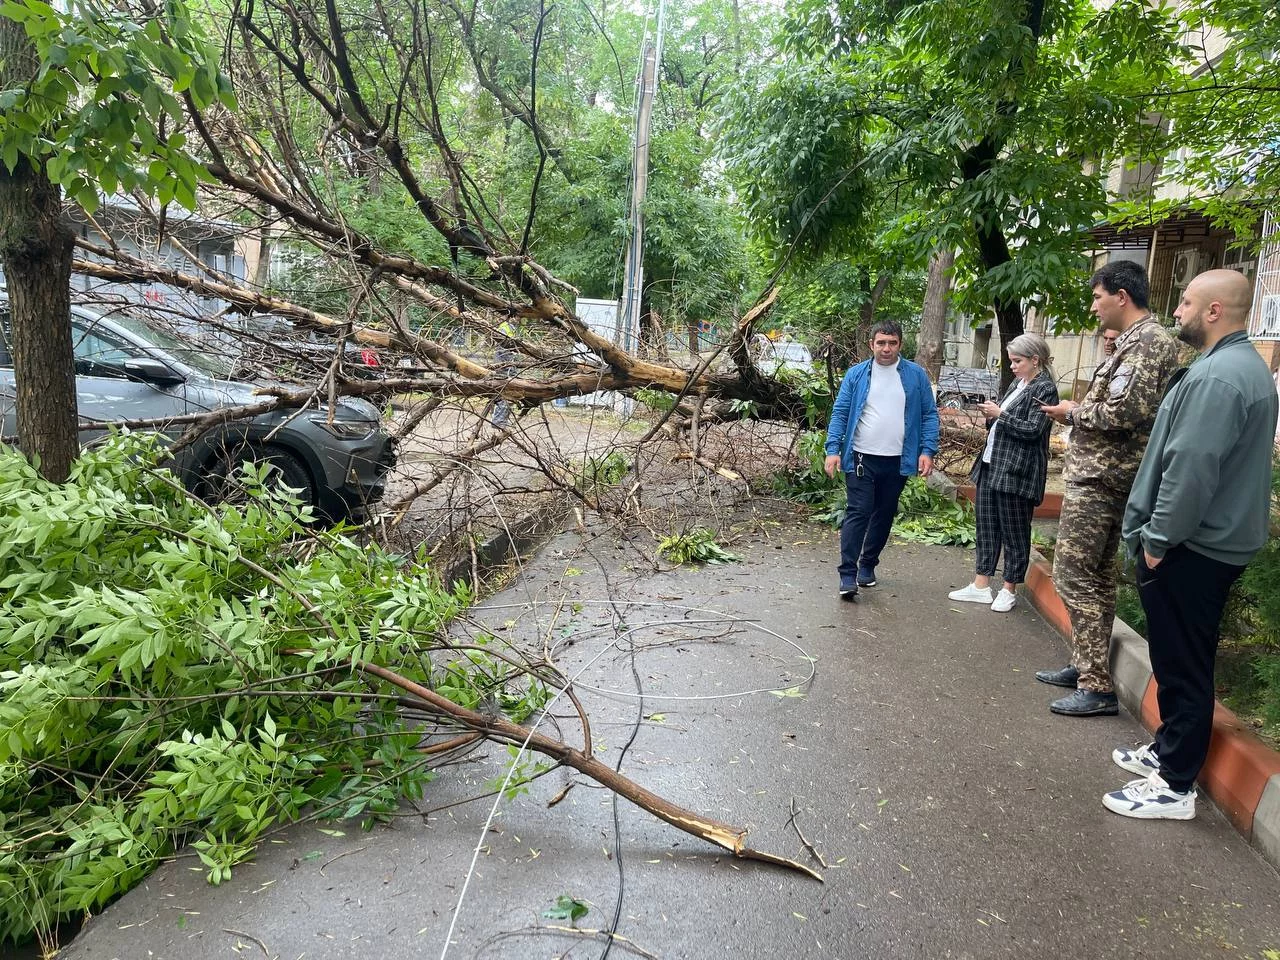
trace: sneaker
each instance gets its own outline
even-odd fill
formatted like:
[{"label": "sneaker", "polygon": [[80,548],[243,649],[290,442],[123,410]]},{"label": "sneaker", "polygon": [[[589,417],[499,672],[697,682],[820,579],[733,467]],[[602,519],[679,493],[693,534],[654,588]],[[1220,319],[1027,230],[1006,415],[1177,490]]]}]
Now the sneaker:
[{"label": "sneaker", "polygon": [[1127,771],[1142,776],[1148,776],[1159,773],[1160,766],[1159,761],[1154,749],[1156,744],[1152,743],[1133,749],[1116,748],[1112,754],[1112,758],[1116,765]]},{"label": "sneaker", "polygon": [[990,587],[979,588],[971,584],[963,588],[950,592],[948,596],[950,600],[961,602],[973,602],[991,605],[994,600]]},{"label": "sneaker", "polygon": [[1119,711],[1117,695],[1113,693],[1103,693],[1081,688],[1079,688],[1072,693],[1050,704],[1050,711],[1056,714],[1071,716],[1106,716],[1117,715]]},{"label": "sneaker", "polygon": [[842,601],[852,602],[856,600],[858,589],[858,584],[854,581],[848,581],[842,580],[840,585],[839,596]]},{"label": "sneaker", "polygon": [[859,571],[857,578],[857,585],[860,587],[873,587],[877,585],[877,580],[873,571]]},{"label": "sneaker", "polygon": [[1017,597],[1015,593],[1002,588],[996,596],[994,600],[991,604],[991,609],[995,612],[1001,613],[1010,611],[1017,603]]},{"label": "sneaker", "polygon": [[1157,773],[1148,777],[1131,781],[1123,789],[1105,794],[1102,799],[1103,805],[1114,813],[1133,818],[1152,819],[1190,820],[1195,817],[1196,792],[1194,788],[1185,792],[1174,791]]}]

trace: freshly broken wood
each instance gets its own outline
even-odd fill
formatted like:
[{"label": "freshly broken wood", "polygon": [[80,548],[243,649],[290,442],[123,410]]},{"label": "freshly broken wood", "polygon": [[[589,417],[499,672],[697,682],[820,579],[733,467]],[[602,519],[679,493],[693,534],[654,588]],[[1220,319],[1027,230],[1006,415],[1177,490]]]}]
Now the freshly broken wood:
[{"label": "freshly broken wood", "polygon": [[703,457],[694,454],[688,451],[684,451],[674,454],[671,460],[676,461],[689,460],[731,481],[742,481],[742,476],[734,471],[727,468],[721,467]]},{"label": "freshly broken wood", "polygon": [[702,816],[667,800],[578,749],[498,716],[491,716],[465,708],[414,681],[376,664],[354,663],[355,668],[370,676],[376,676],[422,701],[424,707],[498,742],[523,745],[586,775],[672,826],[733,853],[735,857],[774,864],[798,871],[820,881],[824,878],[812,869],[796,861],[746,846],[747,829]]}]

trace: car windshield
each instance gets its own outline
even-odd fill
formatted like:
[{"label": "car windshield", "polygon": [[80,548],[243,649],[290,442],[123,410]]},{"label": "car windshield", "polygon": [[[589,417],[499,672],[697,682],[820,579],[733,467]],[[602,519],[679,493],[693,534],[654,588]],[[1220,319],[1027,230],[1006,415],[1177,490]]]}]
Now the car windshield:
[{"label": "car windshield", "polygon": [[795,342],[776,344],[775,347],[776,355],[784,359],[806,363],[811,362],[811,356],[807,347],[803,344]]},{"label": "car windshield", "polygon": [[123,313],[116,313],[111,318],[114,322],[149,343],[161,348],[182,362],[208,376],[224,380],[232,378],[232,368],[229,363],[196,347],[188,341],[169,332],[156,328],[133,316]]}]

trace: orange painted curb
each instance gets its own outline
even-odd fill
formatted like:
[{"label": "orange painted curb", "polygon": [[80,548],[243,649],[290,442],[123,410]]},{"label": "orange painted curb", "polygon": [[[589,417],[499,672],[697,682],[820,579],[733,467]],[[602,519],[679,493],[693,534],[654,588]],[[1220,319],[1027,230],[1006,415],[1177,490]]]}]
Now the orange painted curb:
[{"label": "orange painted curb", "polygon": [[1268,781],[1273,774],[1280,773],[1280,755],[1270,749],[1248,730],[1229,709],[1216,702],[1213,724],[1213,730],[1208,759],[1199,777],[1211,795],[1246,836],[1251,834],[1254,815]]},{"label": "orange painted curb", "polygon": [[1046,620],[1063,636],[1069,639],[1071,635],[1070,619],[1066,609],[1054,586],[1050,566],[1043,560],[1035,560],[1028,568],[1025,587],[1031,596],[1032,603]]},{"label": "orange painted curb", "polygon": [[[1211,741],[1208,755],[1199,777],[1201,785],[1245,837],[1252,835],[1254,815],[1271,778],[1280,773],[1280,754],[1266,745],[1227,708],[1215,701]],[[1047,621],[1065,637],[1070,638],[1069,618],[1052,582],[1051,567],[1043,560],[1035,560],[1029,568],[1026,585],[1033,603]],[[1157,685],[1153,676],[1148,682],[1141,701],[1139,719],[1147,730],[1154,732],[1161,723],[1157,695]]]},{"label": "orange painted curb", "polygon": [[[1060,517],[1062,506],[1062,494],[1056,493],[1046,493],[1043,500],[1035,509],[1033,513],[1033,519],[1056,519]],[[972,503],[976,503],[976,488],[971,484],[957,486],[957,494]]]},{"label": "orange painted curb", "polygon": [[1041,503],[1037,507],[1033,515],[1034,518],[1047,519],[1056,519],[1060,517],[1062,509],[1063,495],[1059,493],[1046,493]]}]

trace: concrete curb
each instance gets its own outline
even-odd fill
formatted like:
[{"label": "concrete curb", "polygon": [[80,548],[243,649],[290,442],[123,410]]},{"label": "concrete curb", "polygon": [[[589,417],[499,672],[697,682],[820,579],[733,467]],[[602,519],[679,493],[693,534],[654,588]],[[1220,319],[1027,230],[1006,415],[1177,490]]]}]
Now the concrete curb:
[{"label": "concrete curb", "polygon": [[[1200,788],[1209,795],[1237,828],[1272,866],[1280,870],[1280,755],[1261,741],[1219,702],[1215,707],[1210,751],[1199,781]],[[1112,670],[1119,701],[1152,732],[1160,723],[1156,684],[1153,676],[1146,641],[1124,622],[1116,618],[1113,628]],[[1065,608],[1053,585],[1051,567],[1043,557],[1034,555],[1025,586],[1034,607],[1065,638],[1070,639],[1070,623]]]},{"label": "concrete curb", "polygon": [[473,582],[473,573],[481,579],[508,563],[515,556],[530,553],[561,529],[571,508],[570,498],[563,494],[553,498],[551,502],[539,505],[518,517],[488,540],[476,546],[474,568],[469,558],[456,561],[445,570],[441,578],[444,585],[451,585],[458,581],[468,582],[478,590],[479,584]]}]

